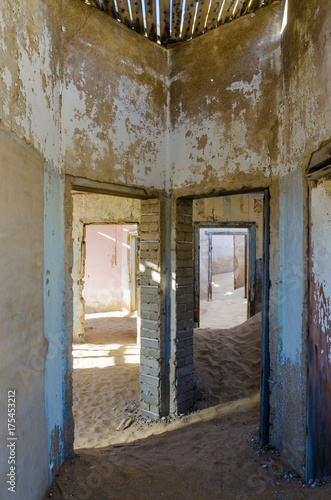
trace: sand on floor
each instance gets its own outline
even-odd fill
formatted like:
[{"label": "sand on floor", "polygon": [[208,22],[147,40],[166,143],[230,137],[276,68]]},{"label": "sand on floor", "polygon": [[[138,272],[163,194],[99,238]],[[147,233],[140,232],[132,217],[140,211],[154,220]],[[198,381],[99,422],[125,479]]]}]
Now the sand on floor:
[{"label": "sand on floor", "polygon": [[249,396],[259,391],[260,380],[261,338],[262,316],[259,312],[258,314],[241,324],[227,329],[195,329],[194,334],[194,359],[195,375],[198,392],[201,393],[202,399],[206,399],[210,406]]},{"label": "sand on floor", "polygon": [[[195,368],[199,383],[199,390],[205,406],[216,404],[186,415],[163,419],[155,422],[139,417],[139,350],[136,344],[136,318],[131,316],[107,318],[99,317],[87,320],[86,344],[74,344],[74,375],[75,458],[63,463],[44,499],[106,500],[110,499],[143,500],[162,498],[170,500],[259,499],[299,499],[304,498],[326,499],[331,497],[331,485],[317,485],[312,488],[297,476],[282,454],[268,448],[261,448],[258,443],[259,405],[259,381],[258,359],[261,318],[258,314],[242,326],[226,330],[199,329],[195,331]],[[116,430],[123,418],[133,420],[128,429]]]},{"label": "sand on floor", "polygon": [[234,290],[234,272],[213,275],[212,288],[212,302],[206,300],[200,299],[200,322],[199,326],[202,328],[230,328],[242,324],[247,318],[247,298],[244,297],[244,287]]},{"label": "sand on floor", "polygon": [[259,499],[268,500],[275,498],[284,500],[309,499],[329,499],[331,495],[331,485],[317,485],[312,488],[299,478],[285,459],[275,450],[259,447],[258,440],[259,397],[256,396],[206,409],[184,417],[181,421],[154,425],[163,427],[162,432],[130,442],[102,448],[87,449],[78,451],[75,458],[64,463],[58,472],[44,499],[63,500],[71,499],[80,500],[96,499],[101,500],[152,500],[160,498],[170,500],[234,500]]}]

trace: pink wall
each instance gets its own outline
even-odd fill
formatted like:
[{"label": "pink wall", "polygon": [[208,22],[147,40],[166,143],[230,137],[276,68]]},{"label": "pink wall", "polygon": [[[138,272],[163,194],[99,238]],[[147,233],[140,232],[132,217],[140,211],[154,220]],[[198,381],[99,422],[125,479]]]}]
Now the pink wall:
[{"label": "pink wall", "polygon": [[86,225],[86,254],[84,286],[83,294],[86,304],[86,313],[95,312],[102,312],[126,309],[130,309],[129,265],[129,258],[130,254],[129,245],[129,234],[135,231],[137,225],[93,225]]}]

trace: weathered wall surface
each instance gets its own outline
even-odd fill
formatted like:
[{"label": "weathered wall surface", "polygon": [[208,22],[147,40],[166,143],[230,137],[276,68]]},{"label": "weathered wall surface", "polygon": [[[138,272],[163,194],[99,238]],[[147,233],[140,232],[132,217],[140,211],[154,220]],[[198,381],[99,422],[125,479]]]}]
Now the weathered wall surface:
[{"label": "weathered wall surface", "polygon": [[[19,450],[16,496],[29,499],[38,498],[47,487],[49,479],[49,464],[57,454],[57,450],[51,450],[52,437],[55,444],[57,431],[49,405],[55,408],[62,395],[62,372],[60,373],[59,386],[52,391],[48,391],[47,367],[51,357],[56,365],[62,363],[61,353],[50,352],[52,342],[49,334],[49,320],[63,316],[63,296],[60,300],[61,308],[49,316],[49,309],[43,310],[43,258],[47,253],[44,249],[44,169],[60,171],[60,158],[61,28],[61,1],[44,2],[37,0],[30,2],[23,0],[19,2],[4,1],[0,7],[0,93],[2,97],[0,105],[0,121],[7,132],[2,132],[1,153],[2,187],[5,191],[1,198],[5,240],[1,246],[3,252],[1,277],[8,275],[8,285],[1,288],[1,309],[6,326],[1,327],[1,334],[10,336],[10,346],[2,351],[5,356],[2,366],[4,371],[2,377],[9,377],[5,384],[18,391],[17,422]],[[6,491],[6,484],[1,483],[1,498],[11,498],[13,494]],[[4,408],[1,406],[1,423],[5,423]],[[53,342],[61,344],[59,337],[52,337]],[[52,229],[49,225],[47,234],[52,235]],[[61,197],[55,202],[61,205]],[[11,224],[12,230],[8,229],[7,224]],[[58,276],[56,270],[52,276]]]},{"label": "weathered wall surface", "polygon": [[63,7],[63,26],[64,82],[62,120],[63,132],[63,153],[66,172],[78,176],[85,176],[93,179],[129,185],[146,186],[161,189],[165,187],[166,173],[165,153],[167,142],[167,51],[126,29],[110,17],[78,0],[69,0]]},{"label": "weathered wall surface", "polygon": [[82,294],[84,286],[80,280],[84,280],[85,273],[84,266],[84,258],[85,252],[83,234],[84,224],[99,223],[114,223],[118,224],[133,223],[138,223],[140,220],[140,200],[90,193],[73,194],[73,214],[72,231],[73,253],[73,263],[71,276],[73,281],[73,337],[75,341],[80,341],[84,339],[85,316],[85,309]]},{"label": "weathered wall surface", "polygon": [[[43,322],[43,163],[40,156],[1,127],[0,136],[1,208],[0,213],[0,273],[1,277],[0,298],[1,363],[0,437],[3,444],[1,452],[0,495],[3,500],[15,497],[36,500],[48,486],[48,454],[45,406],[45,358],[47,350],[47,343],[44,335]],[[6,446],[8,434],[7,427],[7,390],[16,391],[16,487],[16,494],[8,491],[7,476],[9,469],[7,461],[9,450]]]},{"label": "weathered wall surface", "polygon": [[330,308],[331,296],[331,226],[330,222],[331,214],[331,181],[330,179],[317,182],[311,192],[311,230],[310,235],[311,247],[311,275],[310,292],[311,322],[309,346],[309,359],[310,363],[309,376],[309,394],[310,400],[308,408],[308,420],[309,424],[308,439],[307,463],[309,475],[315,474],[319,477],[329,475],[331,471],[331,430],[330,426],[331,410],[331,312]]},{"label": "weathered wall surface", "polygon": [[206,198],[194,200],[193,207],[193,221],[235,222],[256,222],[256,257],[260,259],[263,255],[263,195],[258,193],[252,194],[247,194]]},{"label": "weathered wall surface", "polygon": [[[272,226],[271,266],[275,272],[271,278],[270,322],[279,327],[273,329],[273,334],[270,338],[271,366],[271,429],[272,441],[277,447],[282,448],[295,468],[304,474],[306,454],[305,443],[306,430],[308,303],[307,235],[308,221],[307,184],[305,175],[311,153],[331,137],[331,15],[329,2],[290,0],[288,4],[288,20],[282,36],[282,74],[283,88],[281,149],[282,155],[279,170],[281,176],[279,204],[274,205],[275,214],[279,209],[279,222],[275,216]],[[278,230],[280,234],[280,246],[278,250]]]},{"label": "weathered wall surface", "polygon": [[279,106],[280,42],[280,5],[276,3],[259,11],[253,16],[246,16],[183,45],[178,44],[170,50],[170,101],[172,185],[177,194],[210,193],[214,190],[233,191],[270,184],[271,171],[276,168],[279,155],[278,141],[279,127],[277,110]]},{"label": "weathered wall surface", "polygon": [[0,75],[0,93],[2,97],[0,105],[0,119],[4,126],[13,131],[27,143],[31,145],[39,151],[48,163],[55,165],[59,165],[60,145],[60,104],[61,82],[60,76],[61,38],[60,24],[61,16],[61,0],[54,0],[46,3],[41,0],[30,1],[25,0],[17,2],[5,1],[0,4],[0,56],[1,60]]},{"label": "weathered wall surface", "polygon": [[193,207],[194,213],[193,217],[194,221],[240,222],[255,222],[256,226],[256,246],[255,279],[254,308],[255,313],[261,311],[262,307],[263,269],[263,195],[259,193],[252,193],[248,194],[225,196],[221,196],[194,200]]}]

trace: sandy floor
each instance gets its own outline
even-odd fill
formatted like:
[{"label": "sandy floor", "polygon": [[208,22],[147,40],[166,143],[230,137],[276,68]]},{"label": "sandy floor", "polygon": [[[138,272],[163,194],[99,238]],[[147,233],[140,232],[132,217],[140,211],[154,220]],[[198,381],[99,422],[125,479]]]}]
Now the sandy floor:
[{"label": "sandy floor", "polygon": [[[155,422],[137,416],[139,409],[139,361],[136,343],[136,321],[135,317],[96,318],[87,320],[86,344],[74,346],[74,376],[75,458],[62,466],[45,498],[82,500],[89,499],[107,500],[111,499],[138,500],[164,498],[169,500],[260,499],[294,499],[309,498],[326,499],[331,497],[331,485],[311,487],[302,482],[294,473],[284,458],[273,450],[260,448],[258,444],[259,400],[258,381],[260,314],[241,327],[217,331],[201,329],[195,331],[195,371],[200,380],[197,392],[203,406],[217,404],[184,416],[165,419]],[[127,429],[115,430],[123,419],[133,421]]]},{"label": "sandy floor", "polygon": [[234,285],[233,272],[228,273],[213,275],[213,282],[212,303],[205,300],[200,300],[200,328],[230,328],[234,326],[239,325],[247,320],[247,300],[244,296],[244,288],[234,289]]},{"label": "sandy floor", "polygon": [[[228,329],[196,329],[194,333],[194,359],[195,373],[200,399],[206,399],[210,406],[242,398],[253,395],[259,391],[260,383],[261,332],[261,312],[242,324]],[[201,401],[198,407],[204,407]]]},{"label": "sandy floor", "polygon": [[73,408],[75,424],[75,449],[101,447],[114,443],[138,438],[136,426],[123,432],[116,431],[123,418],[134,418],[138,411],[140,402],[139,387],[139,349],[136,344],[137,334],[137,320],[135,315],[124,316],[120,313],[87,315],[86,322],[85,344],[73,344],[74,369],[73,376]]}]

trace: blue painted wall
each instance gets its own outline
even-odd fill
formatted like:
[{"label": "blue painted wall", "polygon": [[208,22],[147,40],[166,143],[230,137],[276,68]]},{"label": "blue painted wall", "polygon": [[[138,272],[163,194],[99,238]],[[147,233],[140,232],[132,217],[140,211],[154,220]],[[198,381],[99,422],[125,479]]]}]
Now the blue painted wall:
[{"label": "blue painted wall", "polygon": [[64,181],[58,173],[46,166],[44,174],[44,299],[44,328],[45,336],[48,342],[48,349],[45,368],[45,401],[48,437],[50,482],[54,474],[63,461],[65,453],[63,442],[63,432],[66,418],[65,385],[66,358],[65,353],[65,317],[64,302],[65,298],[64,255],[64,215],[63,211],[64,201]]},{"label": "blue painted wall", "polygon": [[303,296],[303,190],[302,169],[300,168],[280,179],[280,225],[279,229],[280,247],[280,262],[278,296],[278,322],[281,329],[281,343],[278,350],[281,364],[283,364],[289,359],[294,366],[300,364],[300,358],[302,350],[302,318]]}]

